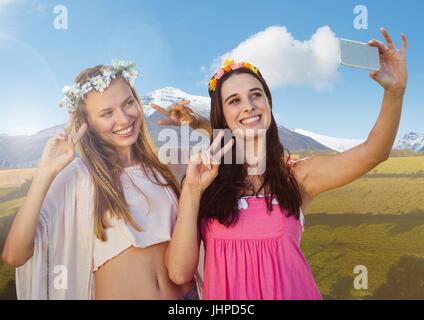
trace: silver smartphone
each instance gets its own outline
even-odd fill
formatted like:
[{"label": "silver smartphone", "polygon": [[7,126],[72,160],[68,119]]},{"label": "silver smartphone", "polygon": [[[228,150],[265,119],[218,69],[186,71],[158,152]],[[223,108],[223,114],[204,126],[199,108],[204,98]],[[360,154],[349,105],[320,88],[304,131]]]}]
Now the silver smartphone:
[{"label": "silver smartphone", "polygon": [[346,39],[339,39],[340,49],[340,63],[346,66],[367,69],[371,70],[376,71],[380,70],[380,65],[379,52],[378,48],[369,45],[365,43],[355,41]]}]

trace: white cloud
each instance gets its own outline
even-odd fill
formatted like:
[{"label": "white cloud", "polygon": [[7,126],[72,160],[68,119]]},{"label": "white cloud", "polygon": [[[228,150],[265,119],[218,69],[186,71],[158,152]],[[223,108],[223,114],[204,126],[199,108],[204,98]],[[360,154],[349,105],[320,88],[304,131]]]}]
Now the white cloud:
[{"label": "white cloud", "polygon": [[309,40],[303,41],[296,40],[284,26],[272,26],[254,35],[242,42],[234,49],[215,59],[211,69],[214,73],[220,67],[225,59],[229,58],[238,61],[246,61],[251,63],[258,67],[270,86],[275,87],[294,85],[310,86],[318,90],[331,89],[338,76],[337,70],[338,64],[338,40],[332,30],[327,26],[321,27],[313,34]]}]

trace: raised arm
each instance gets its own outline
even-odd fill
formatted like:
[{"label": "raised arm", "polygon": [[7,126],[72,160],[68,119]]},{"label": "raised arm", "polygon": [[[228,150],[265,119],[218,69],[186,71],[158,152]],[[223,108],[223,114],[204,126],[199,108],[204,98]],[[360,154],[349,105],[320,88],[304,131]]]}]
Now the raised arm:
[{"label": "raised arm", "polygon": [[173,105],[167,110],[156,104],[152,103],[151,107],[166,117],[166,119],[161,120],[157,121],[158,125],[167,126],[174,126],[189,125],[194,130],[201,129],[207,131],[210,138],[212,135],[212,129],[209,120],[196,113],[189,107],[190,101],[179,101]]},{"label": "raised arm", "polygon": [[217,151],[223,137],[223,130],[215,139],[207,151],[196,154],[191,158],[187,170],[186,176],[180,197],[177,220],[173,233],[171,242],[167,250],[166,259],[166,264],[170,279],[175,283],[180,285],[190,282],[193,278],[197,268],[199,257],[200,231],[198,228],[198,217],[200,200],[204,191],[212,182],[218,174],[220,160],[227,151],[231,150],[233,143],[233,139],[229,142],[221,149]]},{"label": "raised arm", "polygon": [[380,84],[384,89],[384,95],[381,110],[377,120],[366,141],[360,145],[337,155],[325,156],[318,155],[296,161],[294,167],[295,176],[309,196],[313,198],[319,194],[332,189],[343,186],[357,179],[388,159],[397,134],[400,121],[404,94],[407,83],[406,53],[407,43],[406,37],[402,34],[403,47],[398,51],[387,32],[382,28],[381,32],[386,40],[387,46],[376,40],[369,41],[369,45],[377,47],[380,53],[381,67],[380,71],[370,73],[370,77]]},{"label": "raised arm", "polygon": [[[190,101],[184,100],[185,101],[180,101],[172,105],[168,110],[154,103],[151,104],[151,107],[165,117],[164,119],[158,120],[157,124],[161,126],[179,126],[186,125],[190,126],[193,130],[201,130],[206,133],[210,138],[212,135],[212,129],[209,120],[196,113],[189,107]],[[181,163],[169,163],[168,167],[174,175],[178,182],[181,182],[186,172],[187,168],[187,162],[183,162]],[[183,153],[188,150],[179,149],[180,153]]]},{"label": "raised arm", "polygon": [[23,204],[20,208],[11,227],[3,249],[2,258],[6,264],[12,267],[19,267],[32,257],[34,248],[34,242],[37,226],[39,222],[43,202],[50,187],[57,174],[65,168],[74,158],[74,154],[75,146],[84,134],[87,127],[85,123],[73,137],[70,133],[74,120],[74,116],[70,115],[67,126],[49,140],[44,150],[37,170]]}]

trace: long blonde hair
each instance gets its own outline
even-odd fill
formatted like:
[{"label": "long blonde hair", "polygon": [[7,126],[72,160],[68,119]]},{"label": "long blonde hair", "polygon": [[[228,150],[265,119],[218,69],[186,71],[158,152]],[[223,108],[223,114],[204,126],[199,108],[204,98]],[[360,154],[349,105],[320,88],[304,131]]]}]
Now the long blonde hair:
[{"label": "long blonde hair", "polygon": [[[122,219],[137,230],[142,232],[142,229],[135,221],[129,209],[128,204],[125,199],[123,187],[119,176],[124,172],[124,168],[121,164],[115,149],[109,144],[98,136],[95,131],[89,128],[78,144],[77,149],[88,168],[93,179],[94,187],[94,232],[97,238],[106,242],[105,230],[110,227],[108,220],[108,212],[113,218]],[[147,175],[152,182],[163,187],[171,187],[178,199],[180,190],[178,183],[168,167],[160,162],[157,155],[157,151],[149,133],[143,114],[142,105],[141,101],[135,89],[131,87],[132,94],[140,106],[141,121],[140,130],[137,141],[133,146],[136,159],[141,163],[142,169],[146,172],[151,170],[154,180],[149,173]],[[101,74],[107,66],[103,65],[98,65],[96,67],[85,69],[76,77],[75,82],[82,85],[91,78]],[[88,116],[85,104],[82,101],[76,112],[76,123],[74,127],[75,133],[83,123],[88,123]],[[161,182],[157,172],[165,179],[166,183]]]}]

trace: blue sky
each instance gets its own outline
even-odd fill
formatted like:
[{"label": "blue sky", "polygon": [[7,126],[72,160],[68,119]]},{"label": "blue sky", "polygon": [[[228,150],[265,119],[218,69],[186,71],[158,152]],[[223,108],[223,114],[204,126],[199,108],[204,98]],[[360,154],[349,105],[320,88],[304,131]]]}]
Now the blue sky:
[{"label": "blue sky", "polygon": [[[82,1],[0,0],[0,112],[0,133],[25,134],[65,122],[67,114],[56,105],[62,96],[60,88],[70,83],[79,71],[86,67],[110,62],[117,57],[135,61],[142,76],[135,84],[142,95],[165,86],[173,86],[192,94],[207,96],[205,80],[215,59],[237,47],[241,42],[271,26],[285,26],[295,39],[300,41],[309,40],[319,27],[329,26],[336,36],[365,42],[374,37],[381,38],[378,27],[385,26],[392,35],[396,44],[400,46],[400,32],[404,32],[409,39],[408,61],[410,78],[398,137],[412,131],[424,133],[424,109],[422,89],[424,78],[424,65],[423,60],[424,38],[421,34],[420,16],[424,10],[424,4],[421,0],[399,1],[311,1],[307,0],[287,1],[168,1],[163,0],[147,1]],[[366,71],[342,67],[338,69],[339,76],[330,90],[315,90],[309,86],[287,85],[273,88],[274,112],[279,123],[289,128],[299,128],[326,135],[344,138],[366,138],[377,118],[384,90],[369,78]],[[353,27],[354,7],[361,4],[368,8],[368,30],[357,30]],[[54,7],[59,4],[65,5],[68,11],[68,30],[57,30],[52,26],[55,18]]]}]

